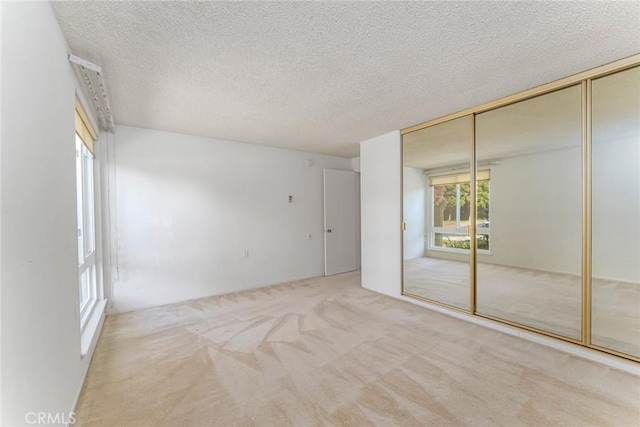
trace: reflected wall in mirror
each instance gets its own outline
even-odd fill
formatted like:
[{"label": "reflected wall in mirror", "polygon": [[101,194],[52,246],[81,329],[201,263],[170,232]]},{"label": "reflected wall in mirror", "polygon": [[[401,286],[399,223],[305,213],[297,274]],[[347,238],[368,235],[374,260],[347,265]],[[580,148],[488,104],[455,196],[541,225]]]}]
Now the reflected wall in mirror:
[{"label": "reflected wall in mirror", "polygon": [[592,86],[592,298],[591,340],[593,344],[635,356],[640,358],[640,67],[631,69],[594,80]]},{"label": "reflected wall in mirror", "polygon": [[[477,312],[486,315],[578,340],[581,340],[582,312],[582,130],[581,85],[570,87],[476,115],[476,149],[478,176],[478,220],[478,233],[491,245],[483,251],[479,241],[477,257]],[[482,170],[487,170],[491,194],[486,192],[480,177]]]},{"label": "reflected wall in mirror", "polygon": [[404,232],[404,293],[420,297],[469,311],[471,290],[470,275],[470,237],[468,232],[469,218],[471,213],[469,159],[472,116],[466,116],[403,135],[403,220],[407,226]]}]

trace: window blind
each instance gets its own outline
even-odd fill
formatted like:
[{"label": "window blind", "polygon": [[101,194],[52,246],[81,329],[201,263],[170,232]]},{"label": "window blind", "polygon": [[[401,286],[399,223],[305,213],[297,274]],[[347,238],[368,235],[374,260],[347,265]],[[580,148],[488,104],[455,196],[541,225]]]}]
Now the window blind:
[{"label": "window blind", "polygon": [[94,143],[97,139],[97,135],[93,129],[89,120],[82,107],[80,102],[76,97],[75,120],[75,126],[76,132],[84,144],[91,153],[95,156]]},{"label": "window blind", "polygon": [[[456,184],[469,183],[470,181],[470,173],[458,173],[456,174],[443,175],[437,176],[433,176],[429,177],[430,186],[439,186]],[[476,181],[485,181],[490,180],[490,169],[486,169],[477,171],[476,176]]]}]

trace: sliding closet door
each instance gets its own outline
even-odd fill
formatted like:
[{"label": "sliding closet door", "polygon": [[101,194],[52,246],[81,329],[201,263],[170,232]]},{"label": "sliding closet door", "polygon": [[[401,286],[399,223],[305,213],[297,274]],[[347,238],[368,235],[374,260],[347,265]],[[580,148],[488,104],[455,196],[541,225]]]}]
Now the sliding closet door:
[{"label": "sliding closet door", "polygon": [[477,197],[478,234],[477,267],[477,313],[577,340],[581,340],[582,288],[582,140],[581,85],[570,87],[476,115],[476,151],[478,176]]},{"label": "sliding closet door", "polygon": [[404,233],[404,293],[469,311],[470,303],[470,246],[469,223],[471,211],[470,184],[470,146],[472,117],[466,116],[403,135],[403,220],[406,225]]},{"label": "sliding closet door", "polygon": [[640,358],[640,67],[630,69],[592,81],[592,286],[592,305],[591,338],[592,344],[635,356]]}]

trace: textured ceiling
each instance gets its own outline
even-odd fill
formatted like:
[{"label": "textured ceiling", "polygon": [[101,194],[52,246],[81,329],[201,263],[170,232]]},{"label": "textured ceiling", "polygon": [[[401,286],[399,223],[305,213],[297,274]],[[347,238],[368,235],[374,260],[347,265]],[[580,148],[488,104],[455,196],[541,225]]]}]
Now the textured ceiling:
[{"label": "textured ceiling", "polygon": [[640,52],[640,2],[198,2],[53,2],[53,7],[73,52],[102,66],[110,93],[116,123],[341,156],[358,156],[358,141],[477,105]]}]

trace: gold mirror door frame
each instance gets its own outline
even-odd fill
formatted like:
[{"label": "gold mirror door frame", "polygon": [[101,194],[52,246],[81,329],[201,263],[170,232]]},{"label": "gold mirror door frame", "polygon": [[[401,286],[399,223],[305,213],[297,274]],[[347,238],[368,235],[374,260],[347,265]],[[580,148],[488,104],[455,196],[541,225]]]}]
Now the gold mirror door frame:
[{"label": "gold mirror door frame", "polygon": [[[636,230],[628,221],[619,221],[617,231],[606,235],[606,221],[602,221],[602,205],[611,199],[611,195],[602,195],[602,189],[607,187],[608,172],[604,169],[604,157],[598,153],[608,151],[611,157],[617,153],[629,162],[637,161],[637,156],[620,154],[622,145],[613,143],[614,137],[603,138],[603,129],[620,129],[621,123],[629,124],[630,117],[637,120],[630,125],[636,127],[628,132],[625,149],[640,153],[640,118],[634,116],[635,107],[640,113],[640,106],[634,104],[634,88],[640,90],[640,54],[622,60],[492,102],[403,130],[402,153],[403,188],[402,197],[403,220],[402,291],[405,295],[473,315],[480,316],[619,356],[640,362],[640,343],[632,342],[611,331],[619,328],[610,325],[622,324],[629,336],[640,330],[636,317],[640,318],[640,268],[636,261],[637,277],[627,271],[634,271],[628,260],[634,255],[635,245],[626,245],[620,237],[625,230]],[[576,146],[574,137],[569,145],[562,142],[568,131],[560,126],[550,126],[556,131],[556,150],[565,150],[564,161],[569,161],[570,180],[571,189],[560,193],[570,196],[572,200],[559,200],[577,221],[571,223],[566,220],[550,219],[557,222],[557,227],[542,227],[541,230],[554,230],[551,240],[565,244],[566,253],[571,253],[571,260],[562,271],[538,272],[542,274],[557,274],[553,290],[547,297],[569,300],[571,326],[564,329],[548,324],[509,317],[510,313],[496,315],[483,313],[482,294],[478,295],[478,273],[481,279],[480,292],[484,292],[482,288],[483,267],[500,245],[504,235],[500,227],[506,225],[499,222],[502,208],[500,198],[500,174],[507,170],[507,162],[500,155],[478,149],[478,120],[483,120],[481,114],[519,103],[546,95],[550,99],[571,92],[572,113],[570,134],[576,135],[575,117],[576,95],[579,91],[580,107],[580,143]],[[468,150],[467,161],[462,161],[457,154],[457,164],[443,164],[425,168],[423,182],[426,217],[424,228],[426,254],[436,246],[442,246],[442,240],[436,240],[440,223],[433,220],[434,213],[428,213],[434,206],[434,187],[441,184],[449,189],[438,189],[438,196],[447,196],[449,208],[445,230],[453,231],[456,236],[461,235],[460,225],[467,225],[467,230],[464,245],[470,247],[466,263],[468,275],[468,304],[456,304],[439,293],[420,293],[410,281],[416,278],[407,274],[405,261],[407,249],[407,230],[411,225],[405,222],[406,217],[405,188],[407,167],[411,167],[409,158],[415,147],[411,148],[411,140],[420,135],[418,131],[424,131],[423,136],[431,134],[431,141],[438,139],[433,135],[444,134],[448,125],[450,129],[457,119],[467,119]],[[456,214],[456,227],[452,226],[453,215],[451,206],[454,200],[467,200],[453,195],[453,184],[459,185],[466,181],[475,191],[469,191],[468,200],[471,211],[468,216]],[[602,264],[605,258],[601,254],[612,241],[621,246],[617,248],[622,255],[617,257],[618,267],[623,259],[626,273],[621,272],[618,282],[610,266]],[[631,76],[631,87],[624,88],[614,85],[619,93],[629,95],[622,101],[612,98],[614,90],[607,87],[614,83],[614,77],[627,71],[626,76]],[[626,305],[633,313],[619,313],[606,308],[625,298]],[[618,116],[602,106],[618,105],[622,102],[633,105]],[[446,160],[446,155],[437,149],[434,142],[429,150],[431,159]],[[624,169],[627,173],[637,173],[640,180],[640,164],[634,164]],[[556,236],[565,226],[571,229],[570,238]],[[620,210],[631,205],[635,210],[635,202],[622,207],[618,196],[615,207]],[[627,217],[638,218],[640,212],[626,211]],[[579,187],[576,183],[576,166],[580,171]],[[544,108],[551,108],[542,106],[537,113],[541,118],[545,113]],[[579,255],[575,255],[575,247],[566,245],[567,241],[572,245],[577,245]],[[541,307],[544,296],[532,306]],[[545,268],[554,267],[553,261],[548,260]],[[536,138],[547,141],[541,132]],[[446,175],[459,175],[457,177],[437,178]],[[526,305],[528,299],[522,298],[520,302]],[[557,153],[560,164],[563,153]],[[458,193],[465,193],[466,189],[457,189]],[[457,201],[456,209],[460,209],[461,202]],[[535,102],[529,104],[535,112]],[[631,186],[627,189],[632,193],[635,187]],[[575,201],[577,196],[580,200],[579,207]],[[557,321],[561,320],[563,314],[559,313]],[[506,293],[513,290],[504,286]],[[435,277],[434,283],[443,278]],[[597,92],[594,100],[594,85]],[[444,259],[453,255],[447,253]],[[615,291],[607,294],[609,288]],[[640,195],[636,204],[640,205]],[[573,320],[580,318],[578,324]],[[481,305],[477,305],[479,296]],[[430,147],[427,140],[425,147]],[[567,294],[564,289],[571,289]],[[637,248],[640,254],[640,243]]]}]

